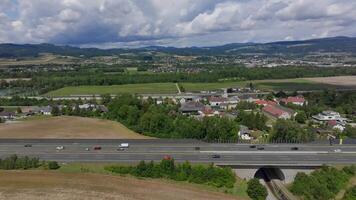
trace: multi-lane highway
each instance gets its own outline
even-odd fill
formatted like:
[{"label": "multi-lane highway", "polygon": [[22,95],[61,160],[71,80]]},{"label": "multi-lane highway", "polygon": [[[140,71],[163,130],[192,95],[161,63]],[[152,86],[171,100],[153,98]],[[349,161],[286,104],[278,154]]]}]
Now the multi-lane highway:
[{"label": "multi-lane highway", "polygon": [[[297,165],[306,166],[318,166],[324,164],[356,164],[356,145],[337,145],[331,146],[324,144],[281,144],[259,145],[254,146],[247,144],[217,144],[205,143],[192,140],[55,140],[6,140],[2,139],[0,142],[0,157],[5,157],[14,154],[21,156],[25,155],[38,157],[44,160],[54,160],[64,162],[137,162],[143,160],[152,160],[156,161],[160,160],[167,155],[171,156],[178,161],[185,161],[207,163],[213,162],[222,165],[280,165],[293,166]],[[123,150],[118,147],[120,144],[125,142],[129,143],[130,147]],[[102,150],[94,150],[94,146],[100,146]],[[64,150],[56,150],[60,146],[64,146]]]}]

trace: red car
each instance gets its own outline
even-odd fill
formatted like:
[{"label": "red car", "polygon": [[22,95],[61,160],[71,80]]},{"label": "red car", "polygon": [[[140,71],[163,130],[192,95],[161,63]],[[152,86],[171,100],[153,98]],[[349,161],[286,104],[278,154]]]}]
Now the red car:
[{"label": "red car", "polygon": [[168,155],[164,156],[163,160],[172,160],[172,157]]},{"label": "red car", "polygon": [[94,150],[101,150],[103,148],[100,146],[96,146],[95,145]]}]

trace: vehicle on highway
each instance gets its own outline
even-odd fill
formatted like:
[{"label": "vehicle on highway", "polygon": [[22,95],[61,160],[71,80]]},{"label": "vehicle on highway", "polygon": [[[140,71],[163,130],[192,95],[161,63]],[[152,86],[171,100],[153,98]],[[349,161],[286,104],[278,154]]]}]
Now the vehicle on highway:
[{"label": "vehicle on highway", "polygon": [[101,150],[103,148],[100,146],[94,146],[94,150]]},{"label": "vehicle on highway", "polygon": [[221,156],[217,154],[213,155],[212,154],[212,158],[220,158]]},{"label": "vehicle on highway", "polygon": [[340,149],[335,149],[334,151],[335,153],[339,153],[343,151]]},{"label": "vehicle on highway", "polygon": [[90,148],[85,148],[86,151],[90,151]]},{"label": "vehicle on highway", "polygon": [[293,147],[290,149],[295,151],[300,149],[297,147]]},{"label": "vehicle on highway", "polygon": [[195,147],[195,150],[200,150],[200,147]]},{"label": "vehicle on highway", "polygon": [[251,145],[248,147],[252,148],[256,148],[256,145]]},{"label": "vehicle on highway", "polygon": [[58,146],[57,145],[56,150],[64,150],[64,146]]},{"label": "vehicle on highway", "polygon": [[129,148],[129,143],[121,143],[119,146],[119,148]]},{"label": "vehicle on highway", "polygon": [[256,150],[264,150],[265,148],[261,146],[256,148],[258,149]]},{"label": "vehicle on highway", "polygon": [[24,147],[32,147],[32,145],[30,144],[25,144]]},{"label": "vehicle on highway", "polygon": [[118,148],[117,151],[125,151],[127,149],[122,147],[120,148]]},{"label": "vehicle on highway", "polygon": [[163,158],[163,160],[172,160],[172,157],[169,155],[165,155]]}]

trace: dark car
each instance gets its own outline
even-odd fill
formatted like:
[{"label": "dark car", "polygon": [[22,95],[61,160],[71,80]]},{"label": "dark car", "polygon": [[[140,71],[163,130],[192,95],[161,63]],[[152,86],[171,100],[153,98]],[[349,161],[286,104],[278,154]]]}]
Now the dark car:
[{"label": "dark car", "polygon": [[292,147],[291,150],[292,150],[296,151],[300,149],[297,147]]},{"label": "dark car", "polygon": [[30,144],[25,144],[24,147],[32,147],[32,145]]},{"label": "dark car", "polygon": [[195,147],[195,150],[200,150],[200,147]]},{"label": "dark car", "polygon": [[216,154],[211,156],[213,157],[211,158],[220,158],[221,156]]},{"label": "dark car", "polygon": [[251,145],[248,147],[252,148],[256,148],[256,145]]},{"label": "dark car", "polygon": [[103,148],[100,146],[96,146],[95,145],[94,150],[101,150]]},{"label": "dark car", "polygon": [[264,150],[266,148],[262,147],[258,147],[257,150]]}]

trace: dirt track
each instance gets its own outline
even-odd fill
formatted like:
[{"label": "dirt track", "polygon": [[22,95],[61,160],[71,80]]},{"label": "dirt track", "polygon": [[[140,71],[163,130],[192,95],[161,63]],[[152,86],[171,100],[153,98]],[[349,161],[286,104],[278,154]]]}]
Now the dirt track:
[{"label": "dirt track", "polygon": [[126,177],[92,174],[65,173],[45,171],[0,171],[0,199],[13,200],[40,200],[44,199],[59,200],[70,200],[74,199],[79,200],[83,199],[88,200],[108,199],[123,200],[234,200],[239,199],[222,193],[212,192],[189,185],[175,184],[163,180],[142,180]]}]

